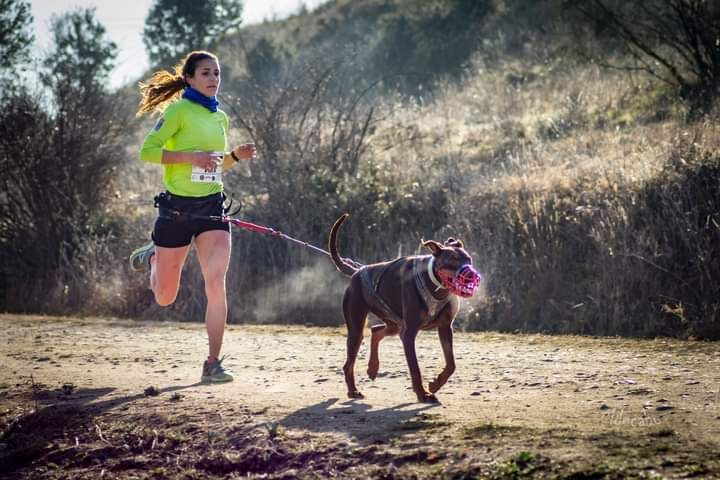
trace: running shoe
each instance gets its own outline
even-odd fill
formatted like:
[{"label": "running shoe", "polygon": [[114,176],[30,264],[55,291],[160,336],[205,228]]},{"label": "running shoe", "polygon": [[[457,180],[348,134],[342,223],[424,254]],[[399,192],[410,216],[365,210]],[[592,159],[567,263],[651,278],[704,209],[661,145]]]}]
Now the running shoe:
[{"label": "running shoe", "polygon": [[203,365],[203,370],[201,380],[204,383],[220,383],[233,381],[234,377],[232,372],[224,368],[221,364],[224,359],[217,359],[210,363],[206,360]]},{"label": "running shoe", "polygon": [[153,241],[151,241],[147,244],[138,248],[132,252],[129,259],[130,267],[133,271],[150,271],[150,258],[155,252],[155,246]]}]

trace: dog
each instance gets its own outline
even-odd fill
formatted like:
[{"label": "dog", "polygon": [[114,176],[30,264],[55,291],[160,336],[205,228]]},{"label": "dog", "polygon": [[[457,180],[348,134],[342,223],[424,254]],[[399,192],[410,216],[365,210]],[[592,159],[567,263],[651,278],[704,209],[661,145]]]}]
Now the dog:
[{"label": "dog", "polygon": [[[431,251],[430,255],[407,256],[388,261],[365,266],[339,255],[337,245],[338,232],[343,222],[350,216],[346,212],[335,222],[330,231],[328,243],[330,256],[337,269],[351,279],[343,297],[343,312],[348,332],[347,341],[347,359],[343,367],[349,398],[365,398],[356,386],[354,372],[355,362],[363,337],[367,316],[370,311],[381,319],[383,323],[371,327],[371,348],[367,374],[373,380],[377,377],[379,366],[379,343],[384,337],[398,334],[401,339],[410,373],[413,389],[420,403],[439,403],[435,394],[448,380],[455,370],[452,325],[459,308],[458,296],[467,297],[474,295],[481,278],[472,265],[472,258],[464,248],[462,241],[450,238],[442,244],[433,240],[426,241],[422,244]],[[418,331],[437,329],[445,360],[445,366],[441,373],[425,388],[416,356],[415,341]]]}]

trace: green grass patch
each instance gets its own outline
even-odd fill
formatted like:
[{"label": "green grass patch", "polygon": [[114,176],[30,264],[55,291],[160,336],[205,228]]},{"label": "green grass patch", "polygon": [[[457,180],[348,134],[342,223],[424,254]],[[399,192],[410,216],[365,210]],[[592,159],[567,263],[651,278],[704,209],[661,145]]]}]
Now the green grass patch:
[{"label": "green grass patch", "polygon": [[692,464],[688,464],[683,466],[682,470],[686,477],[693,477],[706,474],[708,473],[708,468],[704,464],[698,463],[694,463]]},{"label": "green grass patch", "polygon": [[526,451],[521,451],[504,462],[498,463],[497,474],[502,478],[508,478],[512,479],[529,477],[534,475],[538,470],[542,469],[545,465],[550,463],[550,460],[538,454]]},{"label": "green grass patch", "polygon": [[440,415],[434,414],[427,414],[423,413],[402,423],[397,428],[397,430],[406,431],[415,431],[436,429],[449,426],[451,424],[445,421],[439,420]]},{"label": "green grass patch", "polygon": [[480,438],[502,436],[506,434],[520,430],[520,427],[498,425],[491,423],[482,423],[475,425],[467,426],[463,428],[463,432],[466,439],[475,439]]}]

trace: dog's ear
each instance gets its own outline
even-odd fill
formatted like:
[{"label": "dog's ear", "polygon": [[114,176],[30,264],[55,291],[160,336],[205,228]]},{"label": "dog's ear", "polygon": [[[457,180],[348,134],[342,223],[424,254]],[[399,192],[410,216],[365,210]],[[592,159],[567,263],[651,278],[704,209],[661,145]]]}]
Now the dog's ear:
[{"label": "dog's ear", "polygon": [[443,248],[441,244],[436,241],[432,240],[428,240],[423,243],[423,245],[431,250],[434,256],[438,256],[441,252]]},{"label": "dog's ear", "polygon": [[462,241],[454,238],[455,237],[450,237],[443,243],[446,245],[451,247],[464,248],[464,245]]}]

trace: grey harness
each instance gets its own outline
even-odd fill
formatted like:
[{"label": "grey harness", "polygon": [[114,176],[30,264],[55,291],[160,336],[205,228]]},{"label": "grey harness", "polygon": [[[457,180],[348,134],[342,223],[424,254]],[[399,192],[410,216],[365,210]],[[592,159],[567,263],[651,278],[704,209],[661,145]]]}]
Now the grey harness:
[{"label": "grey harness", "polygon": [[420,295],[428,310],[428,319],[435,320],[436,316],[449,301],[450,297],[448,296],[441,300],[435,298],[422,278],[422,270],[419,259],[415,259],[413,263],[413,268],[415,275],[415,281],[418,292]]},{"label": "grey harness", "polygon": [[[422,263],[423,257],[416,257],[411,260],[414,276],[416,290],[428,311],[427,320],[419,327],[421,328],[435,320],[440,311],[451,301],[449,296],[444,299],[436,299],[422,278]],[[373,279],[370,276],[367,266],[362,267],[358,272],[366,290],[377,305],[389,319],[401,326],[405,324],[402,317],[397,315],[384,300],[379,293],[379,285],[385,273],[392,264],[388,264],[382,272]],[[404,259],[398,259],[399,262]]]}]

